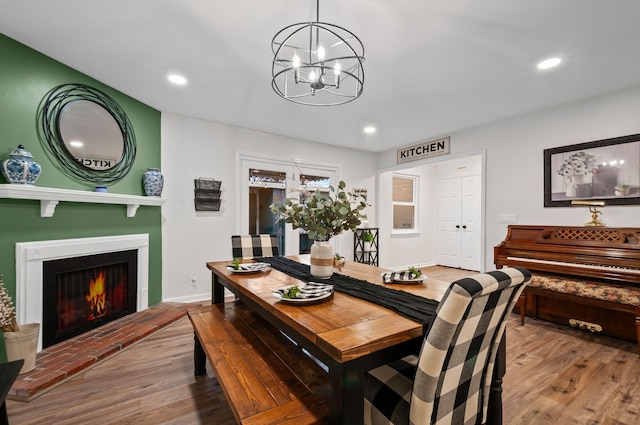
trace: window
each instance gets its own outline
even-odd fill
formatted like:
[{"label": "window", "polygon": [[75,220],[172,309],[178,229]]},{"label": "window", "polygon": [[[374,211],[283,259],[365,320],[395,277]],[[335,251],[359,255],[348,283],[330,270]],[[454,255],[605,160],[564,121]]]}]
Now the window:
[{"label": "window", "polygon": [[393,232],[412,231],[416,231],[417,203],[417,177],[413,176],[406,176],[392,175],[392,199],[393,221]]}]

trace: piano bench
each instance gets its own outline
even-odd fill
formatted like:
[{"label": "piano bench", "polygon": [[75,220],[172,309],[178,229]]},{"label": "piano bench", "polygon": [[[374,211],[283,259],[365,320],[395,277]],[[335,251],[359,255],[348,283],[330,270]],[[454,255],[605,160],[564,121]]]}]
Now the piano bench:
[{"label": "piano bench", "polygon": [[[524,322],[524,315],[526,311],[535,319],[539,318],[609,335],[637,342],[640,353],[640,289],[632,286],[606,281],[601,281],[582,279],[559,275],[541,274],[534,274],[524,292],[524,301],[520,300],[517,305],[520,309],[522,325]],[[633,329],[635,324],[635,333]]]}]

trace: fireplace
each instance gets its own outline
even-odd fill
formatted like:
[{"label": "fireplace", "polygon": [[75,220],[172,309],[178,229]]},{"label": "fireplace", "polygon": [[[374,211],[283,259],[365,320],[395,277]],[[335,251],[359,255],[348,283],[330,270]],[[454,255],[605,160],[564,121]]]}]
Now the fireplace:
[{"label": "fireplace", "polygon": [[[71,239],[66,239],[16,243],[16,312],[18,323],[41,323],[41,331],[38,346],[38,351],[42,350],[42,337],[45,327],[49,326],[48,321],[44,316],[44,297],[51,298],[49,295],[45,295],[44,270],[46,263],[61,260],[134,250],[136,258],[135,265],[130,265],[134,270],[129,270],[127,280],[129,286],[128,291],[128,299],[129,308],[132,312],[145,310],[148,306],[149,254],[149,234],[133,234],[125,235]],[[131,288],[132,282],[131,278],[135,280],[136,288]],[[112,265],[113,261],[106,261],[103,265]],[[73,266],[69,268],[76,270]]]},{"label": "fireplace", "polygon": [[43,309],[42,344],[43,348],[53,345],[136,311],[137,263],[137,250],[130,250],[48,261],[43,263]]}]

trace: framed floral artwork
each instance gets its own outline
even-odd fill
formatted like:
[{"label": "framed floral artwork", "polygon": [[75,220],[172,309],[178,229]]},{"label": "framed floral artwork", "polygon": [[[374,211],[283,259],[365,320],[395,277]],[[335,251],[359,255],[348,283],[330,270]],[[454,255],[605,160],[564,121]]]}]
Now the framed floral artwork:
[{"label": "framed floral artwork", "polygon": [[560,207],[571,206],[571,200],[583,200],[604,201],[608,205],[623,205],[640,204],[640,134],[626,136],[548,149],[544,150],[544,207]]}]

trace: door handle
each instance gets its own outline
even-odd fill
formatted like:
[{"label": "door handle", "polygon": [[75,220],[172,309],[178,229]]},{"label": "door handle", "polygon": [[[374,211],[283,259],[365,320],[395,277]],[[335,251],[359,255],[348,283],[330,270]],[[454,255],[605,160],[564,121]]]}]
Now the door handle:
[{"label": "door handle", "polygon": [[465,225],[463,225],[462,228],[465,229],[468,227]]},{"label": "door handle", "polygon": [[454,226],[458,229],[460,228],[460,225],[458,225]]}]

